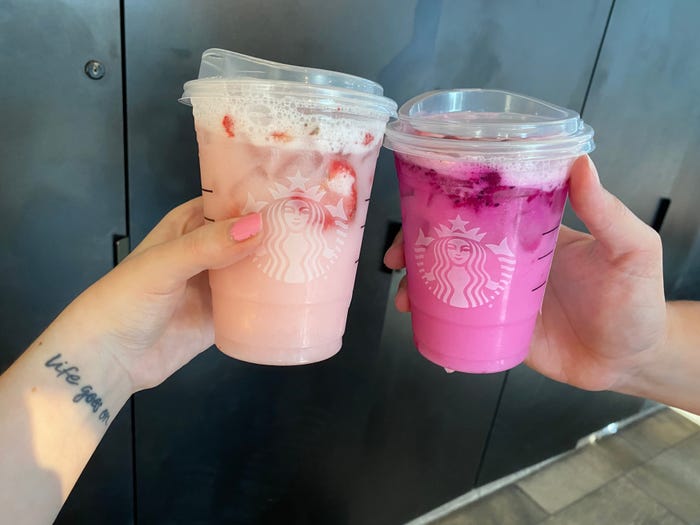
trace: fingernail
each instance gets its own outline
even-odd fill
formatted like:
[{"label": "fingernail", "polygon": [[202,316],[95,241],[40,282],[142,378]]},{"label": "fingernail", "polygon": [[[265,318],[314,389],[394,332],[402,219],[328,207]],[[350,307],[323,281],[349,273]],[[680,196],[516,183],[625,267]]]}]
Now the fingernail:
[{"label": "fingernail", "polygon": [[234,223],[229,230],[229,234],[232,239],[239,242],[254,236],[261,230],[262,224],[260,213],[252,213],[241,218]]}]

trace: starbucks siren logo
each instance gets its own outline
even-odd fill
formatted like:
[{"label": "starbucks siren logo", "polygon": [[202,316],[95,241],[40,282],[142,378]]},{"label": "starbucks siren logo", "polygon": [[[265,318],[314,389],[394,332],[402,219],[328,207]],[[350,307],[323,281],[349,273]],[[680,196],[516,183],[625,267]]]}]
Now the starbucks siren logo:
[{"label": "starbucks siren logo", "polygon": [[335,206],[321,204],[326,192],[318,185],[307,187],[308,179],[297,172],[295,176],[288,178],[289,186],[278,183],[268,190],[272,198],[262,201],[257,201],[250,192],[243,213],[261,212],[263,216],[264,234],[261,245],[253,257],[253,262],[260,270],[273,279],[289,283],[305,283],[323,276],[337,259],[347,236],[348,222],[342,200]]},{"label": "starbucks siren logo", "polygon": [[498,244],[485,244],[481,242],[487,233],[480,233],[478,227],[466,230],[466,222],[459,215],[454,219],[448,221],[452,227],[442,224],[435,228],[436,237],[427,236],[420,228],[414,246],[417,267],[425,285],[439,300],[451,306],[462,308],[473,308],[492,303],[511,282],[516,262],[515,256],[508,246],[505,238]]}]

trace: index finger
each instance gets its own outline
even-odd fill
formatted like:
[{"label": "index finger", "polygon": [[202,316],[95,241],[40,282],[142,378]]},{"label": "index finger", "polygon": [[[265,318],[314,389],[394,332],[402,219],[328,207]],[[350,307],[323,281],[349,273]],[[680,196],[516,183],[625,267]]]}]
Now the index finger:
[{"label": "index finger", "polygon": [[129,255],[140,253],[151,247],[173,240],[186,234],[205,224],[202,197],[200,196],[184,203],[171,210],[160,221],[130,253]]}]

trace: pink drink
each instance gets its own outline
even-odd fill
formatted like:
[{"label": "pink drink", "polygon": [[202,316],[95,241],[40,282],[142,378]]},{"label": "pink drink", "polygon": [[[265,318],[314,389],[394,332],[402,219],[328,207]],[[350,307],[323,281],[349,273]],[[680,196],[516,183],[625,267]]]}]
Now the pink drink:
[{"label": "pink drink", "polygon": [[471,372],[494,372],[517,365],[525,358],[536,319],[542,302],[567,192],[567,174],[572,160],[543,161],[531,166],[532,172],[521,172],[518,166],[498,166],[467,162],[438,162],[397,154],[396,163],[400,186],[408,283],[414,334],[417,347],[425,357],[449,369]]},{"label": "pink drink", "polygon": [[[342,89],[329,90],[286,82],[266,83],[241,81],[226,84],[226,97],[191,98],[199,148],[205,219],[212,222],[259,211],[263,219],[262,244],[254,255],[231,267],[209,272],[217,347],[226,354],[250,362],[281,365],[310,363],[328,358],[340,350],[357,267],[377,155],[393,102],[374,95],[368,98],[377,106],[377,98],[390,108],[383,112],[375,107],[355,107],[354,95]],[[318,90],[323,91],[324,103],[313,99]],[[325,106],[329,92],[336,95],[330,107]]]},{"label": "pink drink", "polygon": [[[210,271],[217,347],[227,354],[247,361],[271,364],[314,362],[330,357],[340,349],[358,261],[376,159],[380,145],[379,139],[345,154],[322,153],[308,144],[255,145],[243,137],[227,137],[222,126],[217,130],[197,125],[197,133],[199,145],[205,215],[208,220],[220,220],[257,211],[263,213],[263,244],[254,256],[226,269]],[[381,138],[380,128],[372,136]]]},{"label": "pink drink", "polygon": [[387,146],[394,150],[399,181],[404,234],[404,246],[414,337],[417,348],[426,358],[450,370],[477,373],[497,372],[518,365],[527,355],[533,330],[541,307],[567,194],[569,169],[578,155],[592,150],[592,130],[581,122],[576,113],[533,99],[499,91],[477,90],[455,90],[424,94],[406,103],[399,112],[399,119],[387,129]]}]

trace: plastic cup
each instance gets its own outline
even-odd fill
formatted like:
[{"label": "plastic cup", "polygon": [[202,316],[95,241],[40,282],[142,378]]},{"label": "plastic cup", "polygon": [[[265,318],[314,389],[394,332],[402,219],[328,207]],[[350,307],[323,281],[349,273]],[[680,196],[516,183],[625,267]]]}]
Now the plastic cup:
[{"label": "plastic cup", "polygon": [[575,158],[594,149],[593,130],[584,124],[577,113],[542,101],[505,91],[470,89],[427,92],[406,102],[399,110],[399,118],[388,125],[385,146],[394,151],[400,190],[406,264],[414,341],[421,354],[431,361],[450,370],[474,373],[488,373],[510,369],[525,360],[537,317],[541,307],[568,190],[568,174]]},{"label": "plastic cup", "polygon": [[198,143],[205,221],[218,221],[259,211],[263,219],[262,245],[254,255],[228,268],[209,272],[212,300],[216,346],[227,355],[249,362],[279,365],[294,365],[319,361],[334,355],[341,347],[348,307],[351,299],[375,165],[386,123],[396,110],[395,102],[382,96],[383,88],[374,82],[346,74],[275,63],[219,49],[204,51],[198,79],[186,83],[181,101],[192,106]]}]

